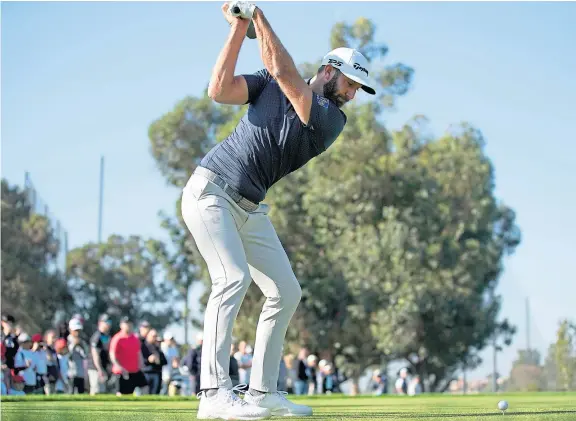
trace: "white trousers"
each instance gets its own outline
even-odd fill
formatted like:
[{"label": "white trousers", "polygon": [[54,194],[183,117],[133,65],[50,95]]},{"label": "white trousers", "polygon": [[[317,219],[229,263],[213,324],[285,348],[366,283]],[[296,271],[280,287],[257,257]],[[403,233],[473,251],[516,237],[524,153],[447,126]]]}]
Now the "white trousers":
[{"label": "white trousers", "polygon": [[268,216],[268,205],[262,204],[253,212],[244,211],[218,186],[199,174],[193,174],[182,192],[182,216],[209,270],[212,286],[204,317],[204,326],[200,385],[201,389],[218,388],[233,388],[229,373],[230,354],[233,326],[252,278],[266,298],[257,326],[250,382],[251,388],[265,392],[276,392],[283,345],[287,328],[301,298],[301,288],[293,272],[288,258]]}]

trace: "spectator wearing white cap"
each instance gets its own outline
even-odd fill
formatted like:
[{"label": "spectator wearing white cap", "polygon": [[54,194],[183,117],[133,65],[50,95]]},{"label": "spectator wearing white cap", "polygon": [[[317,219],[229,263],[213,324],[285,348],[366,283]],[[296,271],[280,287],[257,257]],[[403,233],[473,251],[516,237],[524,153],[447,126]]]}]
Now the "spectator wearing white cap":
[{"label": "spectator wearing white cap", "polygon": [[325,368],[328,364],[328,360],[322,359],[318,362],[318,370],[316,370],[316,393],[319,394],[323,394],[325,391],[324,385],[325,379]]},{"label": "spectator wearing white cap", "polygon": [[27,394],[35,393],[37,380],[36,375],[36,361],[34,353],[31,349],[33,344],[30,336],[23,331],[18,337],[19,348],[16,354],[14,361],[15,367],[22,368],[18,374],[24,379],[24,393]]},{"label": "spectator wearing white cap", "polygon": [[73,318],[69,323],[69,328],[70,332],[68,345],[70,353],[68,363],[68,375],[70,388],[69,393],[74,394],[74,393],[83,394],[85,391],[85,379],[87,376],[87,366],[88,348],[82,337],[83,323],[77,318]]},{"label": "spectator wearing white cap", "polygon": [[80,337],[82,333],[83,329],[83,323],[80,319],[76,318],[72,318],[69,322],[68,325],[68,329],[69,333],[67,339],[68,344],[69,348],[71,346],[73,337],[76,336]]},{"label": "spectator wearing white cap", "polygon": [[372,375],[371,383],[371,387],[372,391],[375,396],[381,396],[387,393],[387,374],[380,369],[375,369]]},{"label": "spectator wearing white cap", "polygon": [[318,367],[318,358],[316,355],[312,354],[306,358],[308,374],[308,395],[314,395],[316,388],[315,386],[316,372],[319,368]]},{"label": "spectator wearing white cap", "polygon": [[407,394],[408,384],[408,369],[405,367],[399,370],[399,376],[397,379],[395,383],[395,387],[396,393],[401,395],[405,395]]},{"label": "spectator wearing white cap", "polygon": [[172,370],[173,360],[179,357],[179,351],[172,333],[168,331],[164,333],[163,339],[164,339],[161,345],[161,349],[165,356],[167,363],[162,369],[162,386],[161,395],[168,395],[168,387],[170,382]]}]

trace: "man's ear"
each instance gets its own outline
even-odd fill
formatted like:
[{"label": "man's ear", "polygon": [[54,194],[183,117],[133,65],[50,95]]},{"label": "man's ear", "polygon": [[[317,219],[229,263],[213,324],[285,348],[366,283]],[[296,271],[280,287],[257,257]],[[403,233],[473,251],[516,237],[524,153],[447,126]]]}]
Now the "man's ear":
[{"label": "man's ear", "polygon": [[338,75],[339,69],[336,68],[330,65],[328,65],[325,67],[326,73],[326,77],[325,81],[328,82],[337,77],[338,77]]},{"label": "man's ear", "polygon": [[335,72],[335,68],[334,67],[330,65],[326,65],[323,70],[322,79],[325,83],[330,81],[334,76]]}]

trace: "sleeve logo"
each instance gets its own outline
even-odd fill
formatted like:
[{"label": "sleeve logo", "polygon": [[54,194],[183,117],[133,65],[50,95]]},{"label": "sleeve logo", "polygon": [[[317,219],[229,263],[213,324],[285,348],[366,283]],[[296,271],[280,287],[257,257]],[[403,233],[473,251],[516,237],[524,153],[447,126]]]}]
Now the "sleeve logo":
[{"label": "sleeve logo", "polygon": [[329,100],[321,96],[317,96],[317,101],[318,105],[322,107],[327,109],[329,105]]}]

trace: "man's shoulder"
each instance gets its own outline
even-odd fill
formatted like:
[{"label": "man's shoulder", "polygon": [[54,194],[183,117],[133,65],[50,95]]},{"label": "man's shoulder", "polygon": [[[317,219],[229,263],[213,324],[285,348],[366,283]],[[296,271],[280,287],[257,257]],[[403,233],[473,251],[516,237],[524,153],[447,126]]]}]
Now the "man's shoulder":
[{"label": "man's shoulder", "polygon": [[100,331],[95,331],[90,338],[90,343],[93,344],[98,342],[102,339],[101,338],[102,335]]}]

